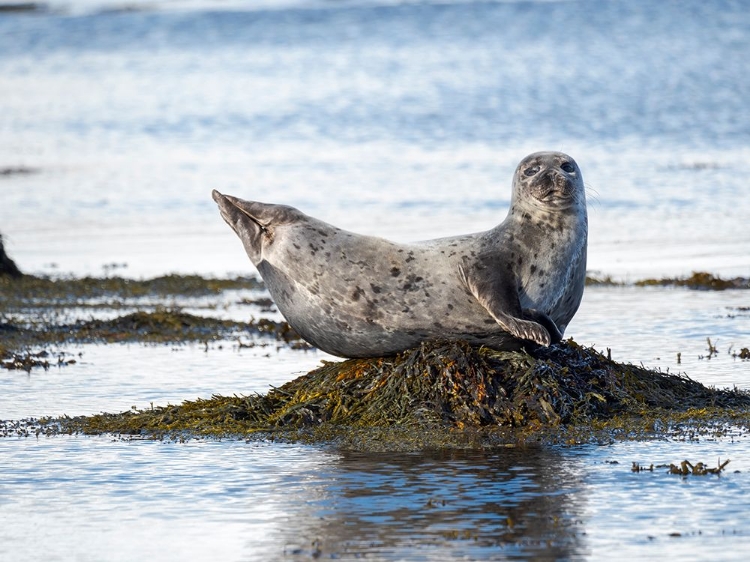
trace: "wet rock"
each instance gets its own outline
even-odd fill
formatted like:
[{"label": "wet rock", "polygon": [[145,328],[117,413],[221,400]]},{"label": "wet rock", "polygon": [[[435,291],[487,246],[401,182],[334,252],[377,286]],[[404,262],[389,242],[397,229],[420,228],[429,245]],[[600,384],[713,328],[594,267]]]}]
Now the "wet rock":
[{"label": "wet rock", "polygon": [[1,233],[0,235],[0,276],[6,276],[12,278],[19,278],[23,276],[22,272],[18,268],[15,263],[6,253]]},{"label": "wet rock", "polygon": [[[29,13],[45,11],[48,7],[44,4],[29,2],[12,2],[10,3],[0,3],[0,15],[16,13]],[[26,168],[4,168],[0,170],[0,175],[5,175],[8,171],[13,172],[17,170],[29,170]]]}]

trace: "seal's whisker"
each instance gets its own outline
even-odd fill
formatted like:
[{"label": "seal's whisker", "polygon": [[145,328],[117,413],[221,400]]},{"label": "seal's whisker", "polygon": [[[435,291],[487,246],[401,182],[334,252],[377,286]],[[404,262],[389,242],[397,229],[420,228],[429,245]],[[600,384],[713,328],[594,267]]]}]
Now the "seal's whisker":
[{"label": "seal's whisker", "polygon": [[601,202],[599,198],[600,194],[590,183],[584,182],[584,186],[586,191],[586,195],[588,200],[592,201],[601,207]]}]

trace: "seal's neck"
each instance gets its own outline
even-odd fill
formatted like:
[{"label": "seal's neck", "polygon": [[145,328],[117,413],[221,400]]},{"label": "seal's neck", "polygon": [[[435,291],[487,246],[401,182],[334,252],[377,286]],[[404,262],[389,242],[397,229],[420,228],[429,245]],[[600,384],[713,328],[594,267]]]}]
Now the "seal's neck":
[{"label": "seal's neck", "polygon": [[519,224],[523,228],[551,228],[555,229],[587,226],[587,213],[585,204],[574,201],[569,205],[559,207],[547,205],[534,200],[525,199],[512,202],[505,220]]}]

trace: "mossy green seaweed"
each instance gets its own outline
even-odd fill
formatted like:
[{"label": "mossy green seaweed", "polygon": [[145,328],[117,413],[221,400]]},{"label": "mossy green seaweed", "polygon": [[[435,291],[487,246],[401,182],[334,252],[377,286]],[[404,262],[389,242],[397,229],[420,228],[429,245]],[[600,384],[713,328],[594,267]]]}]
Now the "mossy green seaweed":
[{"label": "mossy green seaweed", "polygon": [[[242,336],[264,335],[303,349],[308,347],[287,323],[263,318],[240,322],[190,314],[178,307],[159,304],[176,297],[193,297],[216,296],[231,290],[261,290],[263,283],[253,277],[237,277],[230,279],[205,278],[194,275],[169,275],[143,280],[135,280],[118,277],[53,278],[24,275],[18,279],[0,275],[0,338],[2,342],[1,368],[20,368],[47,367],[49,362],[32,360],[39,353],[50,353],[50,346],[69,344],[130,342],[161,343],[205,342]],[[138,309],[112,319],[66,320],[64,309],[91,307],[105,310]],[[149,297],[148,304],[141,301],[145,297]]]},{"label": "mossy green seaweed", "polygon": [[200,436],[270,438],[309,442],[332,442],[347,447],[371,449],[401,449],[454,446],[468,447],[505,446],[532,442],[561,443],[601,442],[617,438],[660,438],[675,430],[683,435],[726,431],[726,425],[747,426],[750,421],[750,392],[709,388],[683,375],[669,374],[615,362],[596,351],[569,340],[555,346],[524,352],[503,352],[452,341],[429,342],[393,357],[327,362],[320,367],[265,394],[246,396],[222,396],[113,414],[39,420],[34,431],[52,433],[114,434],[152,438]]},{"label": "mossy green seaweed", "polygon": [[750,289],[750,279],[741,277],[726,279],[707,272],[693,272],[690,276],[686,277],[655,279],[646,279],[635,282],[634,285],[638,287],[659,286],[666,286],[683,287],[695,290],[708,290],[721,291],[731,289]]},{"label": "mossy green seaweed", "polygon": [[[690,276],[682,277],[648,278],[636,281],[632,283],[634,287],[680,287],[695,290],[708,290],[721,291],[731,289],[750,289],[750,279],[741,277],[726,279],[708,272],[693,272]],[[586,281],[586,286],[621,287],[632,285],[629,283],[616,280],[610,276],[599,277],[587,274]]]},{"label": "mossy green seaweed", "polygon": [[[70,324],[46,324],[40,327],[27,327],[11,322],[0,322],[0,332],[3,336],[2,352],[6,359],[12,357],[16,364],[22,355],[29,355],[29,348],[47,348],[52,345],[91,343],[112,343],[131,342],[175,344],[191,342],[208,342],[243,336],[268,336],[298,348],[310,348],[285,321],[276,321],[263,318],[241,322],[194,315],[184,312],[179,309],[158,308],[154,311],[139,311],[107,320],[100,319],[80,320]],[[0,366],[8,368],[5,361]]]},{"label": "mossy green seaweed", "polygon": [[150,296],[154,297],[215,295],[228,290],[258,290],[264,287],[263,283],[254,277],[238,277],[226,279],[201,277],[197,275],[173,275],[137,280],[115,276],[107,277],[85,277],[81,278],[67,277],[54,278],[50,277],[25,275],[21,277],[0,276],[0,295],[3,303],[0,312],[21,307],[39,307],[46,308],[56,303],[69,305],[78,304],[82,300],[103,299],[118,302],[124,299],[135,299]]}]

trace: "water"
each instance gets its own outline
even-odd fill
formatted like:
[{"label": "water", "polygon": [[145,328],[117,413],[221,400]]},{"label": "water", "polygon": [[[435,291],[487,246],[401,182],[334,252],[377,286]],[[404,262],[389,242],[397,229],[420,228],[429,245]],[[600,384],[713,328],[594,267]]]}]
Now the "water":
[{"label": "water", "polygon": [[[750,14],[742,2],[420,2],[267,0],[259,2],[56,0],[37,13],[0,15],[0,168],[27,168],[34,173],[0,175],[0,228],[9,252],[26,272],[101,275],[109,264],[127,264],[117,272],[136,277],[186,271],[219,276],[253,271],[234,234],[220,219],[209,190],[289,204],[342,227],[401,241],[478,231],[496,225],[507,212],[512,171],[525,154],[544,149],[565,150],[578,160],[588,187],[590,229],[589,270],[623,280],[678,275],[701,269],[725,276],[750,276],[748,176],[750,172]],[[741,560],[750,543],[746,514],[750,497],[750,447],[744,434],[716,441],[619,443],[603,447],[370,455],[306,446],[237,441],[169,443],[77,437],[0,439],[0,558],[18,560],[181,559],[269,560],[364,556],[374,559],[587,559],[678,556]],[[122,410],[221,394],[262,392],[318,365],[325,353],[219,343],[211,346],[80,346],[77,365],[30,373],[0,373],[0,419]],[[686,373],[705,384],[750,388],[750,363],[731,358],[731,351],[750,346],[750,297],[744,292],[690,292],[679,289],[593,288],[566,332],[580,343],[610,349],[614,359]],[[714,465],[719,457],[733,459],[725,476],[705,478],[630,473],[630,465],[700,460]],[[230,301],[209,313],[235,318],[252,313]],[[708,360],[707,337],[718,346],[720,354]]]},{"label": "water", "polygon": [[745,514],[750,506],[750,480],[745,472],[720,477],[685,479],[660,472],[635,474],[629,470],[632,461],[672,462],[681,456],[714,458],[718,453],[731,455],[733,465],[748,466],[747,442],[727,444],[617,444],[613,446],[564,450],[535,449],[494,453],[454,451],[388,455],[324,451],[316,448],[271,443],[217,442],[122,442],[100,437],[9,440],[0,441],[3,460],[11,455],[18,464],[4,467],[0,487],[3,524],[0,528],[0,551],[6,559],[130,560],[147,555],[166,560],[262,560],[327,558],[392,560],[503,559],[620,559],[669,555],[741,560],[750,542]]},{"label": "water", "polygon": [[623,278],[679,274],[698,268],[729,275],[747,274],[750,236],[745,224],[750,204],[745,196],[750,119],[746,65],[748,16],[741,3],[555,2],[298,2],[291,5],[211,4],[196,8],[177,2],[147,3],[143,10],[113,11],[122,4],[102,2],[69,3],[67,11],[0,18],[0,166],[38,168],[39,174],[0,178],[3,200],[0,218],[10,251],[31,271],[100,272],[102,263],[127,263],[132,276],[157,275],[167,271],[231,272],[249,270],[231,233],[217,217],[210,188],[256,199],[288,203],[343,227],[405,241],[493,227],[505,215],[513,169],[524,155],[539,149],[561,149],[577,158],[590,189],[591,223],[590,268]]}]

